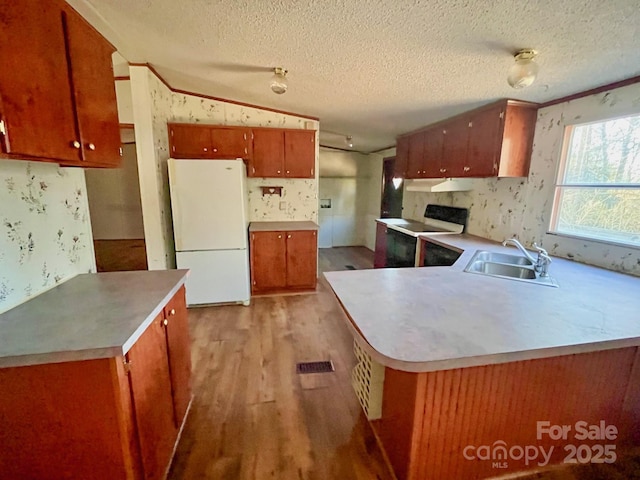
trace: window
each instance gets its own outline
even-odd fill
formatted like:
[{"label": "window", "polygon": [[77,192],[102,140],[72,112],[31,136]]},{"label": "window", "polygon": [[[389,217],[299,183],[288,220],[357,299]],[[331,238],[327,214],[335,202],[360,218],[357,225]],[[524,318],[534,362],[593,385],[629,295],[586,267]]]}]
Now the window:
[{"label": "window", "polygon": [[554,206],[550,228],[552,233],[640,247],[640,115],[625,117],[587,124],[568,126],[565,133],[565,142],[556,185]]}]

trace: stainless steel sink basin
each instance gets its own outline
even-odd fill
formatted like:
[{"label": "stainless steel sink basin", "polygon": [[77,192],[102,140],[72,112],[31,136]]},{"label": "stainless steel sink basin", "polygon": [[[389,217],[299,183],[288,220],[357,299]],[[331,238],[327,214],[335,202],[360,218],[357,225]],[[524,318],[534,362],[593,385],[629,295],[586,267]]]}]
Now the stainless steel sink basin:
[{"label": "stainless steel sink basin", "polygon": [[465,272],[515,280],[530,283],[555,287],[559,287],[557,283],[551,276],[541,276],[535,271],[534,266],[530,260],[522,256],[505,254],[501,253],[484,251],[478,251],[474,255],[465,269]]},{"label": "stainless steel sink basin", "polygon": [[476,261],[491,262],[496,263],[514,265],[522,265],[531,266],[533,265],[531,261],[525,257],[520,255],[513,255],[501,253],[485,251],[479,251],[474,255],[473,260]]},{"label": "stainless steel sink basin", "polygon": [[488,262],[486,261],[476,260],[467,267],[466,271],[470,272],[487,274],[488,275],[501,276],[522,279],[536,279],[536,272],[531,268],[519,266]]}]

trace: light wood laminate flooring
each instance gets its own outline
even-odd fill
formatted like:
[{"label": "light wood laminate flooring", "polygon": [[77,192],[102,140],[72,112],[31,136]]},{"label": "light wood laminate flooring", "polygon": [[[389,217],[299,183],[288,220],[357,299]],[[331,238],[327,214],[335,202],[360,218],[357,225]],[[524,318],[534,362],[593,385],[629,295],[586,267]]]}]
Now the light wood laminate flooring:
[{"label": "light wood laminate flooring", "polygon": [[[297,479],[392,480],[391,475],[350,385],[350,371],[354,363],[351,335],[344,324],[343,313],[324,280],[320,279],[317,294],[277,296],[254,298],[249,307],[229,306],[189,309],[192,340],[193,382],[194,401],[169,475],[169,479],[280,480]],[[334,373],[297,375],[295,371],[296,362],[331,360],[336,368]],[[364,266],[368,262],[372,266],[372,253],[365,249],[353,255],[346,264]],[[350,256],[337,250],[326,256],[321,253],[321,263],[325,269]],[[340,262],[334,267],[344,269]]]}]

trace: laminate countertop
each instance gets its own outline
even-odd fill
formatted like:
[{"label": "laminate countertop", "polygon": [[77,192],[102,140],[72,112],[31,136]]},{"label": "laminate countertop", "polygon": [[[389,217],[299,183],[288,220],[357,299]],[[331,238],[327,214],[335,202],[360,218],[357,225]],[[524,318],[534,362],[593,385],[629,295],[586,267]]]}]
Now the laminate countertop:
[{"label": "laminate countertop", "polygon": [[0,315],[0,368],[114,357],[125,354],[184,283],[189,270],[115,272],[79,275],[52,289]]},{"label": "laminate countertop", "polygon": [[526,360],[640,345],[640,278],[554,257],[549,274],[559,283],[559,288],[465,272],[464,269],[477,249],[516,254],[521,253],[514,248],[467,234],[433,235],[424,234],[420,237],[463,253],[452,267],[393,268],[324,273],[328,282],[349,317],[347,323],[359,344],[378,362],[395,369],[413,372],[432,371]]},{"label": "laminate countertop", "polygon": [[262,221],[258,222],[251,222],[249,226],[249,232],[270,231],[289,231],[318,230],[319,226],[315,223],[311,221]]}]

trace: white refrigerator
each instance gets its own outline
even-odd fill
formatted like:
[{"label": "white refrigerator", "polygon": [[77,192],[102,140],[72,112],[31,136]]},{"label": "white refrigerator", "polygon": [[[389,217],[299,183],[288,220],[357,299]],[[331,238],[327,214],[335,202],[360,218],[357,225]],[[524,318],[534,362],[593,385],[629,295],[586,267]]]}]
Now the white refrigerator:
[{"label": "white refrigerator", "polygon": [[168,167],[177,267],[191,269],[186,281],[186,299],[189,306],[223,303],[239,302],[249,306],[250,296],[250,284],[248,246],[248,215],[246,179],[246,169],[243,160],[212,160],[168,159]]}]

